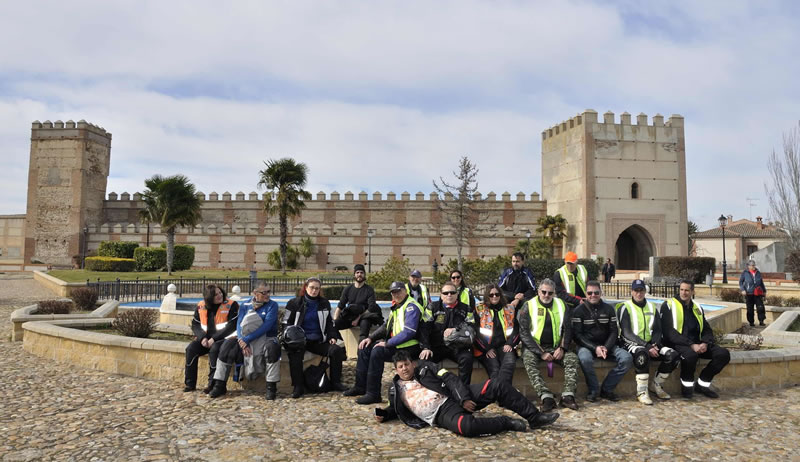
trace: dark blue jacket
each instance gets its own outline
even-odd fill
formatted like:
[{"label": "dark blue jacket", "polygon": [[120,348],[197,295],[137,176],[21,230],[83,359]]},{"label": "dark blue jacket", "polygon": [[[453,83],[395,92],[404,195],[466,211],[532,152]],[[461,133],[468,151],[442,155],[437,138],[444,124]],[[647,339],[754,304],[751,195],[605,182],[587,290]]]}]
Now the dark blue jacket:
[{"label": "dark blue jacket", "polygon": [[528,268],[523,266],[520,270],[514,270],[513,267],[508,268],[499,276],[498,284],[508,301],[512,301],[517,293],[523,293],[526,301],[532,299],[536,294],[536,285],[534,275]]},{"label": "dark blue jacket", "polygon": [[756,269],[755,275],[752,275],[749,270],[745,269],[742,273],[740,277],[739,284],[740,290],[745,291],[749,295],[753,295],[756,287],[761,287],[765,295],[766,293],[766,288],[763,281],[760,271]]}]

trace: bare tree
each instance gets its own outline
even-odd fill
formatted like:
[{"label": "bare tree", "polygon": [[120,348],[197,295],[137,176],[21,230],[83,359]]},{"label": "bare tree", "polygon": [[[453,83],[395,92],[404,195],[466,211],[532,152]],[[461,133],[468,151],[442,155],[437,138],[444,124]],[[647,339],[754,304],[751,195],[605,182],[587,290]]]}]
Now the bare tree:
[{"label": "bare tree", "polygon": [[478,184],[477,180],[478,170],[477,166],[469,161],[468,157],[462,157],[459,163],[458,171],[454,171],[455,182],[451,184],[447,182],[441,177],[439,184],[434,180],[433,185],[439,196],[437,203],[438,208],[443,214],[447,223],[453,231],[453,237],[457,250],[458,269],[463,271],[463,248],[469,245],[469,241],[474,235],[478,224],[486,219],[487,215],[478,205],[485,201],[476,197],[478,190]]},{"label": "bare tree", "polygon": [[783,154],[779,155],[774,149],[768,160],[768,166],[771,184],[765,184],[765,189],[769,202],[772,219],[779,223],[779,227],[787,233],[789,246],[793,249],[800,249],[800,123],[783,136]]}]

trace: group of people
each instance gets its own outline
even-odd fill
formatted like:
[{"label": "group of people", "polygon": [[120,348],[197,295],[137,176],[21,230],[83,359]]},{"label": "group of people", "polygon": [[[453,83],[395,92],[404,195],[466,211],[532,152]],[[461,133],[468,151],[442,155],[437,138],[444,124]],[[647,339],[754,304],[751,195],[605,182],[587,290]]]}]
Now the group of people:
[{"label": "group of people", "polygon": [[[650,390],[660,399],[670,399],[662,385],[679,364],[682,397],[690,399],[695,392],[717,399],[710,382],[730,360],[729,351],[715,344],[713,332],[700,305],[693,301],[693,281],[681,280],[679,294],[659,305],[646,299],[646,286],[640,279],[631,283],[631,298],[613,306],[604,301],[600,282],[588,280],[588,272],[573,252],[566,253],[564,266],[537,284],[521,253],[512,255],[512,266],[502,273],[497,283],[486,285],[480,302],[466,285],[461,271],[450,272],[450,280],[442,284],[439,299],[433,302],[418,270],[412,271],[407,281],[395,281],[389,287],[393,304],[385,321],[362,264],[354,267],[354,282],[345,288],[335,309],[320,295],[321,283],[318,278],[308,278],[298,296],[289,301],[281,320],[267,285],[262,283],[253,292],[253,298],[240,306],[228,300],[221,288],[209,285],[196,310],[192,327],[197,339],[187,346],[185,392],[196,389],[198,356],[208,353],[210,362],[209,381],[204,391],[213,398],[224,394],[228,375],[234,364],[243,364],[240,374],[250,379],[264,373],[267,381],[266,399],[275,399],[282,345],[288,354],[294,399],[304,395],[303,356],[306,350],[330,358],[330,390],[341,391],[363,405],[382,403],[381,385],[385,362],[393,362],[396,374],[389,392],[389,407],[376,409],[375,418],[382,423],[396,417],[414,428],[436,424],[468,437],[544,426],[557,419],[556,406],[577,410],[577,371],[580,366],[588,389],[586,400],[619,400],[614,390],[629,369],[635,368],[638,401],[651,405]],[[356,327],[359,336],[355,383],[347,388],[341,381],[342,363],[346,356],[339,331]],[[539,409],[511,385],[518,356],[522,357],[525,370],[539,398]],[[505,417],[477,418],[471,413],[494,402],[519,414],[525,421]],[[558,401],[543,378],[542,365],[550,377],[556,364],[564,370],[564,386]],[[484,366],[489,379],[479,384],[470,384],[475,360]],[[614,366],[600,384],[594,368],[595,360],[613,362]],[[457,363],[457,374],[440,367],[445,358]],[[695,371],[698,358],[711,359],[695,380]],[[659,362],[655,376],[650,380],[650,361]]]}]

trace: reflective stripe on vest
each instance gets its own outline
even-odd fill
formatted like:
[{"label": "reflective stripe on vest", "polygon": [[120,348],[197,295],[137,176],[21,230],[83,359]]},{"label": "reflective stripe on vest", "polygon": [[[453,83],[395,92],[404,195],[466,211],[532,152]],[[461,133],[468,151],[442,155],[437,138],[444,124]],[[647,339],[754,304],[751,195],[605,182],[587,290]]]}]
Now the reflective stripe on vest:
[{"label": "reflective stripe on vest", "polygon": [[[669,307],[672,313],[673,326],[677,332],[682,334],[684,317],[683,316],[683,305],[678,299],[674,298],[667,301]],[[703,327],[703,317],[704,313],[702,308],[692,300],[693,307],[692,311],[697,320],[700,327],[700,335],[702,335]]]},{"label": "reflective stripe on vest", "polygon": [[546,320],[546,313],[549,311],[551,315],[551,323],[553,331],[553,345],[558,345],[561,339],[561,328],[566,310],[566,305],[561,299],[553,298],[553,307],[549,308],[542,305],[537,297],[527,302],[528,306],[529,314],[532,324],[531,331],[536,342],[540,342]]},{"label": "reflective stripe on vest", "polygon": [[[628,300],[622,305],[621,310],[627,310],[630,319],[632,331],[640,338],[646,342],[650,341],[652,337],[652,330],[657,310],[653,302],[646,301],[645,307],[640,307],[631,300]],[[649,321],[647,318],[649,315]],[[618,317],[619,320],[619,312]]]},{"label": "reflective stripe on vest", "polygon": [[[494,310],[480,303],[476,309],[479,319],[479,332],[484,338],[487,344],[490,344],[493,332],[494,320]],[[504,337],[507,339],[513,332],[515,313],[514,307],[509,305],[502,309],[504,315],[500,317],[500,322],[503,329]]]},{"label": "reflective stripe on vest", "polygon": [[[570,272],[568,270],[566,264],[558,270],[562,283],[567,291],[571,295],[575,295],[576,292],[575,287],[575,276]],[[577,265],[578,278],[578,284],[584,293],[586,293],[587,270],[583,265]]]},{"label": "reflective stripe on vest", "polygon": [[[233,301],[229,300],[219,306],[216,312],[214,320],[216,330],[220,330],[225,328],[227,324],[229,311],[232,307]],[[204,332],[208,332],[208,311],[205,305],[205,301],[200,301],[198,304],[198,313],[200,320],[201,327]]]},{"label": "reflective stripe on vest", "polygon": [[[409,296],[404,304],[397,309],[393,309],[390,314],[389,321],[392,322],[392,327],[391,338],[403,331],[405,327],[405,316],[406,310],[409,304],[413,304],[419,311],[419,307],[414,299]],[[420,342],[415,338],[411,339],[397,346],[396,348],[403,348],[412,346],[417,344]]]},{"label": "reflective stripe on vest", "polygon": [[[433,316],[428,303],[428,294],[427,287],[423,284],[420,283],[419,287],[422,301],[417,301],[418,305],[419,305],[422,317],[421,319],[425,321],[431,321],[433,318]],[[413,299],[411,292],[409,283],[405,284],[406,291],[409,297]]]}]

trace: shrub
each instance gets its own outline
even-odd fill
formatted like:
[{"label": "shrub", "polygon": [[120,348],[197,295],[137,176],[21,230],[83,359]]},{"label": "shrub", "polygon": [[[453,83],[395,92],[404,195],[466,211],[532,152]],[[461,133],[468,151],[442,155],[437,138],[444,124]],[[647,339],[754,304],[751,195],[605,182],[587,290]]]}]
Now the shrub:
[{"label": "shrub", "polygon": [[376,301],[391,301],[391,294],[388,289],[375,289]]},{"label": "shrub", "polygon": [[778,295],[769,295],[765,297],[765,304],[771,306],[775,306],[777,307],[784,306],[784,302],[785,302],[782,296]]},{"label": "shrub", "polygon": [[158,310],[143,308],[138,308],[126,311],[118,315],[112,323],[112,327],[125,336],[141,338],[146,338],[154,332],[158,317]]},{"label": "shrub", "polygon": [[800,307],[800,298],[791,296],[793,297],[786,297],[784,300],[784,306],[787,307]]},{"label": "shrub", "polygon": [[[296,269],[298,266],[298,261],[299,253],[296,247],[291,246],[287,246],[286,257],[286,269]],[[267,255],[267,261],[269,265],[276,269],[281,269],[280,256],[280,248],[276,248]]]},{"label": "shrub", "polygon": [[87,257],[85,261],[85,269],[92,271],[130,272],[136,270],[136,263],[134,259],[125,258],[109,257],[98,256],[96,257]]},{"label": "shrub", "polygon": [[705,275],[714,270],[716,265],[715,259],[711,257],[660,257],[658,260],[659,272],[662,276],[673,277],[692,280],[696,283],[703,283],[705,279]]},{"label": "shrub", "polygon": [[336,300],[340,299],[345,286],[334,285],[336,286],[323,286],[322,291],[322,295],[325,299],[330,300]]},{"label": "shrub", "polygon": [[35,314],[68,314],[72,311],[73,307],[73,302],[66,300],[45,300],[38,302],[38,307]]},{"label": "shrub", "polygon": [[166,267],[166,250],[162,248],[140,247],[134,250],[134,257],[136,269],[138,271],[160,271]]},{"label": "shrub", "polygon": [[731,302],[744,303],[744,298],[739,290],[735,289],[728,288],[721,290],[719,296],[721,300],[727,302]]},{"label": "shrub", "polygon": [[762,345],[764,340],[762,334],[754,335],[740,334],[735,337],[734,343],[742,350],[759,350]]},{"label": "shrub", "polygon": [[95,289],[91,289],[87,287],[81,287],[74,289],[71,293],[71,297],[74,303],[79,310],[87,311],[94,310],[98,299],[98,293]]},{"label": "shrub", "polygon": [[368,282],[376,291],[376,296],[378,290],[387,290],[393,281],[407,281],[411,270],[408,259],[402,259],[392,256],[386,262],[381,270],[368,276]]},{"label": "shrub", "polygon": [[139,247],[139,244],[135,242],[123,241],[102,241],[98,249],[98,256],[112,257],[129,259],[133,258],[135,249]]},{"label": "shrub", "polygon": [[785,259],[785,271],[792,273],[792,279],[797,282],[800,282],[800,250],[796,250],[789,253],[789,254]]},{"label": "shrub", "polygon": [[[176,244],[174,246],[173,271],[182,271],[190,269],[193,264],[195,256],[195,247],[190,245],[182,244]],[[166,243],[162,243],[160,248],[166,249]],[[164,266],[166,266],[166,258],[165,260]]]}]

